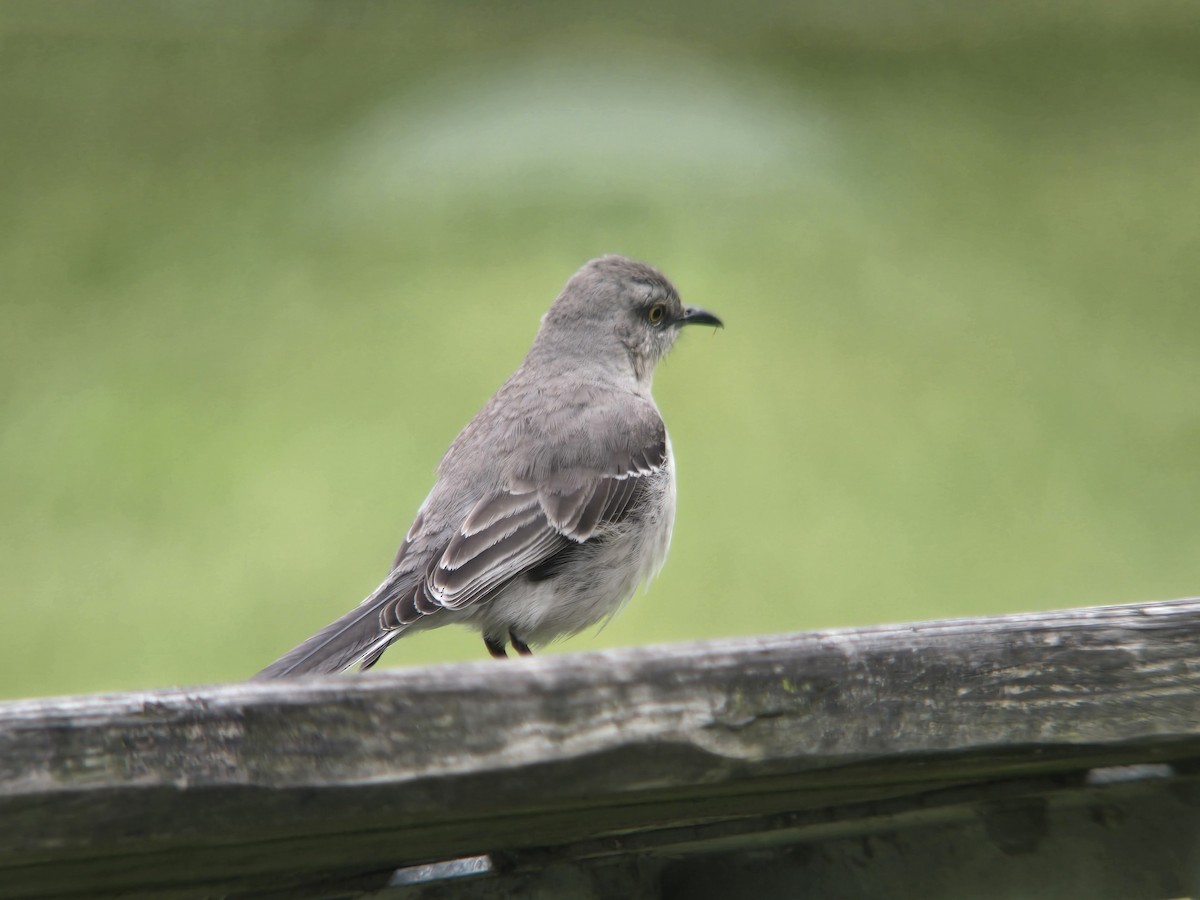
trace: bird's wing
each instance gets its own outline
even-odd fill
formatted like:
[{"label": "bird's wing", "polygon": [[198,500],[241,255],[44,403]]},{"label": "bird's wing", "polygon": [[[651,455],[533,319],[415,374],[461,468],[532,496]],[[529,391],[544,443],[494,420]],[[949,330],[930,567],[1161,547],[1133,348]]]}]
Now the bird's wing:
[{"label": "bird's wing", "polygon": [[[647,478],[667,465],[666,428],[653,405],[647,404],[621,417],[597,405],[574,410],[570,427],[555,427],[560,440],[538,440],[539,451],[525,469],[513,473],[504,487],[480,497],[460,525],[447,536],[428,527],[419,513],[400,550],[388,578],[362,603],[267,667],[255,677],[270,678],[308,673],[341,671],[357,663],[368,669],[405,627],[437,611],[486,602],[514,578],[526,573],[538,579],[552,576],[571,549],[593,538],[604,525],[621,521],[638,505]],[[408,553],[417,544],[421,552]]]},{"label": "bird's wing", "polygon": [[623,520],[638,504],[648,476],[658,472],[667,462],[666,430],[657,412],[614,432],[596,434],[596,442],[584,445],[574,440],[541,456],[536,469],[518,474],[504,488],[483,496],[474,506],[439,554],[433,554],[423,578],[381,611],[381,625],[387,630],[400,628],[441,609],[458,609],[488,600],[516,576],[529,573],[550,576],[545,567],[572,546],[591,540],[604,526]]}]

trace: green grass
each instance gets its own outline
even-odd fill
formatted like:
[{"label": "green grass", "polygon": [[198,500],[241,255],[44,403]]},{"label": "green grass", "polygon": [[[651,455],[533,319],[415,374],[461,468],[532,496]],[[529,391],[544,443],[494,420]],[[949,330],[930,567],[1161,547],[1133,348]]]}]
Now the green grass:
[{"label": "green grass", "polygon": [[[697,15],[679,39],[664,20],[631,36],[581,10],[499,27],[485,8],[443,21],[433,7],[398,24],[364,3],[362,17],[266,21],[100,17],[51,22],[33,5],[2,23],[0,230],[0,697],[243,678],[356,602],[378,583],[452,436],[517,363],[560,284],[588,257],[617,250],[660,264],[691,302],[721,313],[726,330],[688,334],[656,379],[680,467],[680,512],[671,559],[660,579],[601,634],[577,637],[559,650],[1171,597],[1200,591],[1200,215],[1200,63],[1193,22],[1161,5],[1117,29],[1112,6],[1097,25],[944,17],[930,34],[814,11],[812,22],[752,19],[722,41],[722,22]],[[480,656],[478,638],[450,629],[401,643],[384,660],[407,665]]]}]

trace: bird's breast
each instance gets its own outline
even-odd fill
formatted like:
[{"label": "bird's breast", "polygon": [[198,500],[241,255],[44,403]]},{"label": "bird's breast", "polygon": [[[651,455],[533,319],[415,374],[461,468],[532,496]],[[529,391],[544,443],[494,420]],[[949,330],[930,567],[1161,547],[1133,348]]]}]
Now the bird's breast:
[{"label": "bird's breast", "polygon": [[669,433],[666,437],[666,464],[653,478],[647,492],[650,496],[643,509],[644,518],[640,554],[642,558],[638,568],[639,576],[636,583],[647,582],[657,575],[666,561],[670,546],[676,507],[676,487],[675,464]]}]

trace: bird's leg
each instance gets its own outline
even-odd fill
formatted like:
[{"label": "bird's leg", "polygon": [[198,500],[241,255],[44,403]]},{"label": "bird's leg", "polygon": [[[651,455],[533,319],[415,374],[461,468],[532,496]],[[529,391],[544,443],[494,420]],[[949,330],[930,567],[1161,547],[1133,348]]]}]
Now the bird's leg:
[{"label": "bird's leg", "polygon": [[510,641],[514,649],[520,656],[532,656],[533,654],[529,646],[523,641],[510,629],[509,634]]},{"label": "bird's leg", "polygon": [[484,640],[485,646],[492,657],[499,658],[506,658],[507,655],[504,641],[493,638],[485,635]]}]

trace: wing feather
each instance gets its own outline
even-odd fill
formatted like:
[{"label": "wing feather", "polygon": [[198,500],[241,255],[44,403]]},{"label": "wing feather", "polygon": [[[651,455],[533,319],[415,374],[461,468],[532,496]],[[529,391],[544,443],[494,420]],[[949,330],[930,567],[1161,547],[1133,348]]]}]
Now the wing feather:
[{"label": "wing feather", "polygon": [[[646,421],[640,435],[632,428],[617,448],[598,454],[596,444],[585,448],[595,458],[547,467],[542,460],[542,472],[518,472],[509,479],[507,487],[482,497],[468,512],[458,530],[450,536],[439,554],[435,549],[427,570],[410,591],[399,597],[380,616],[383,629],[404,628],[419,617],[488,601],[514,579],[528,573],[538,580],[556,575],[572,548],[595,538],[605,525],[621,522],[636,508],[647,477],[657,473],[667,462],[666,434],[660,418]],[[409,532],[407,542],[419,541],[422,535]]]}]

